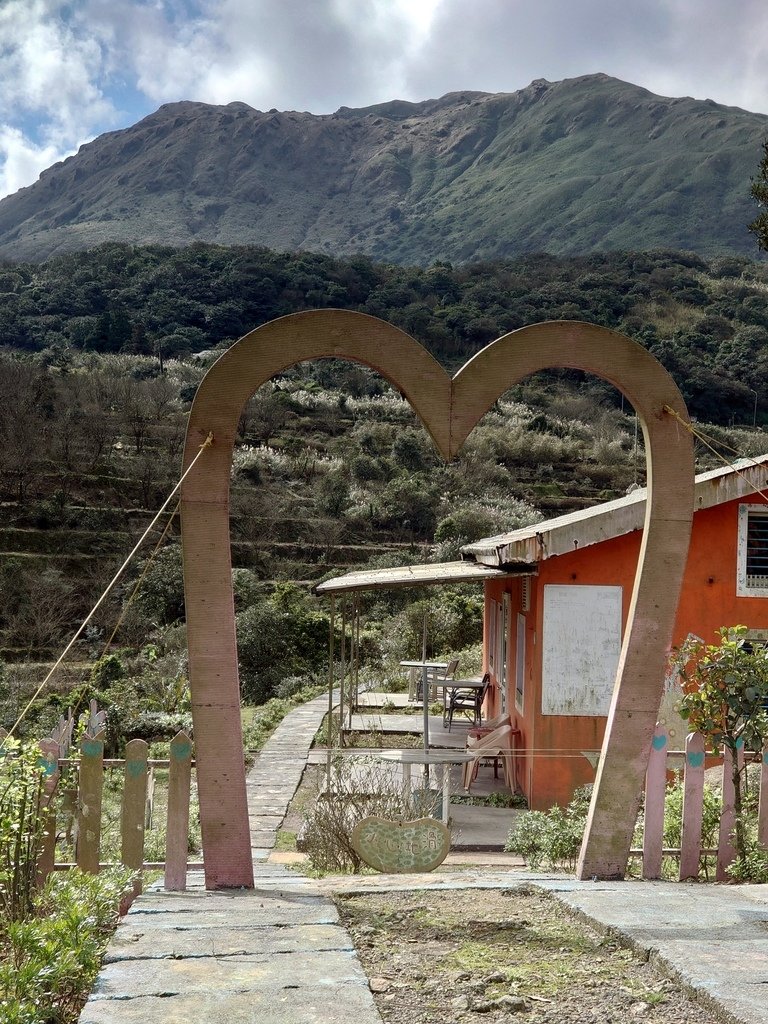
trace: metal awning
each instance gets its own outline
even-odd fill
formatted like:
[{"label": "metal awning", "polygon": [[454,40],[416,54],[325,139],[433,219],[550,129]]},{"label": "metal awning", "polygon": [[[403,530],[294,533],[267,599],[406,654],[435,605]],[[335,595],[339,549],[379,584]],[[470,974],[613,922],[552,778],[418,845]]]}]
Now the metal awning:
[{"label": "metal awning", "polygon": [[400,587],[434,585],[480,581],[488,579],[531,575],[536,573],[535,566],[522,566],[518,569],[504,570],[470,561],[457,561],[445,563],[423,564],[354,572],[322,582],[312,589],[319,595],[334,594],[365,590],[386,589]]}]

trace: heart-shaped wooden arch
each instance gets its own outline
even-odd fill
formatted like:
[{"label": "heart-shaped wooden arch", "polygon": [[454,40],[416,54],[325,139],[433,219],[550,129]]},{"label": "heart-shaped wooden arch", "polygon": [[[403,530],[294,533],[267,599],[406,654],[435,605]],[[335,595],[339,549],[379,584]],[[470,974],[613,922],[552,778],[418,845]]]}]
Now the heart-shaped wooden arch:
[{"label": "heart-shaped wooden arch", "polygon": [[693,456],[691,436],[668,410],[687,422],[686,406],[671,377],[647,351],[623,335],[587,323],[560,321],[532,325],[506,335],[481,350],[452,379],[421,345],[396,327],[364,314],[340,310],[319,310],[294,314],[268,323],[243,337],[212,366],[199,387],[190,414],[184,459],[186,469],[210,432],[215,440],[185,481],[182,490],[182,530],[189,661],[206,883],[207,888],[253,886],[248,813],[241,743],[237,657],[229,533],[229,491],[233,446],[239,417],[246,402],[263,382],[299,362],[327,356],[358,361],[380,372],[408,399],[446,461],[455,457],[471,430],[504,392],[527,375],[547,368],[568,367],[591,372],[613,383],[633,404],[642,425],[647,451],[648,497],[643,539],[634,588],[578,872],[579,877],[623,877],[661,694],[665,668],[688,548],[693,510]]}]

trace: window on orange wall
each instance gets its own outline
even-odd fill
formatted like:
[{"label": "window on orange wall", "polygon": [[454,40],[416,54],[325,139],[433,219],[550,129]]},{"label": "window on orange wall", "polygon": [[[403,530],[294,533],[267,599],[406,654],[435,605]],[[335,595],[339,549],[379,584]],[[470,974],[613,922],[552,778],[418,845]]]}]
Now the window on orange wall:
[{"label": "window on orange wall", "polygon": [[740,504],[738,512],[738,534],[736,590],[737,596],[768,597],[768,505]]},{"label": "window on orange wall", "polygon": [[522,713],[524,709],[525,689],[525,640],[526,618],[522,613],[518,613],[516,623],[516,648],[515,671],[516,688],[515,699],[516,708]]},{"label": "window on orange wall", "polygon": [[496,660],[497,628],[498,602],[490,598],[489,604],[488,625],[489,630],[488,641],[488,667],[492,674],[496,677]]},{"label": "window on orange wall", "polygon": [[499,624],[497,632],[498,642],[497,673],[497,680],[499,689],[500,707],[500,713],[507,713],[507,663],[509,644],[508,629],[510,614],[510,599],[508,593],[504,593],[502,603],[499,607]]}]

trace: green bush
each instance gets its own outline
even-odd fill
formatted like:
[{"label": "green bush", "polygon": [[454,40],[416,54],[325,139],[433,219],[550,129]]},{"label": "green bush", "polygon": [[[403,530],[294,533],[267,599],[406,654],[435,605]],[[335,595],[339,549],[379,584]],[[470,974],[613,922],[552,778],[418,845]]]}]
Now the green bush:
[{"label": "green bush", "polygon": [[[530,868],[536,870],[543,865],[549,870],[559,869],[574,870],[585,828],[592,786],[578,788],[566,809],[556,806],[546,812],[526,811],[519,816],[509,834],[505,849],[523,857]],[[768,882],[768,853],[757,841],[757,802],[752,792],[743,805],[742,827],[746,840],[746,852],[727,869],[733,880],[760,883]],[[679,849],[681,845],[683,788],[682,776],[678,775],[666,789],[663,834],[664,848]],[[716,848],[719,840],[721,797],[717,788],[705,783],[704,790],[701,844],[703,849]],[[678,857],[664,857],[664,876],[677,877],[679,866]],[[636,823],[633,842],[638,848],[643,842],[642,809]],[[708,857],[702,854],[701,862],[704,873],[708,878]]]},{"label": "green bush", "polygon": [[237,615],[237,628],[241,691],[244,699],[259,705],[274,695],[283,678],[300,675],[313,675],[324,670],[328,654],[329,617],[310,603],[304,594],[295,587],[284,586],[278,588],[272,597],[250,607]]},{"label": "green bush", "polygon": [[504,849],[522,856],[530,868],[537,870],[543,863],[548,870],[559,869],[574,870],[583,837],[592,787],[589,785],[577,788],[572,799],[565,809],[555,805],[548,812],[529,811],[521,813],[510,832]]},{"label": "green bush", "polygon": [[74,1024],[99,970],[102,956],[117,919],[120,900],[131,888],[132,874],[126,869],[107,869],[96,876],[72,870],[52,874],[36,897],[32,911],[25,919],[6,923],[0,939],[0,1016],[5,1024]]},{"label": "green bush", "polygon": [[40,762],[40,753],[35,743],[24,746],[11,738],[6,738],[0,748],[0,911],[0,922],[13,922],[21,920],[31,913],[35,889],[38,857],[43,834],[43,823],[38,811],[43,784],[43,769]]},{"label": "green bush", "polygon": [[184,596],[183,571],[180,546],[174,544],[163,549],[155,555],[136,595],[135,603],[139,610],[155,625],[169,625],[184,617]]}]

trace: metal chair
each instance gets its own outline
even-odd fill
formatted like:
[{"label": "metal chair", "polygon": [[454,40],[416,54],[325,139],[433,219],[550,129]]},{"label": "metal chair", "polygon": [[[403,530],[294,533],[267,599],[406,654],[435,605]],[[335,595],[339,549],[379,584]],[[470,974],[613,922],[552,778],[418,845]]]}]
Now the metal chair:
[{"label": "metal chair", "polygon": [[[440,682],[453,679],[459,664],[459,659],[457,658],[450,661],[444,670],[430,670],[428,673],[428,681],[430,688],[430,699],[435,699],[437,695],[437,684]],[[417,699],[422,699],[422,683],[420,678],[417,688]]]},{"label": "metal chair", "polygon": [[482,687],[478,689],[463,689],[459,687],[451,692],[447,714],[449,733],[452,726],[453,713],[457,711],[472,715],[472,725],[477,726],[482,723],[482,708],[490,683],[490,673],[486,672],[482,680]]}]

